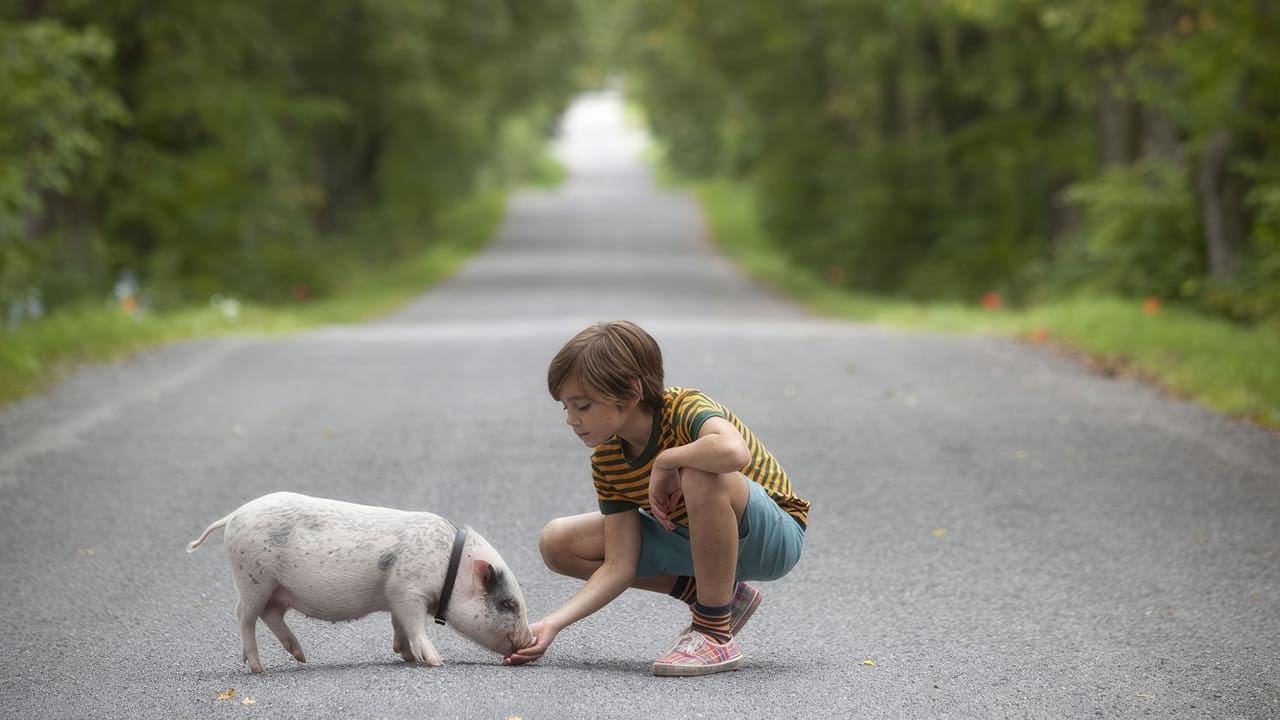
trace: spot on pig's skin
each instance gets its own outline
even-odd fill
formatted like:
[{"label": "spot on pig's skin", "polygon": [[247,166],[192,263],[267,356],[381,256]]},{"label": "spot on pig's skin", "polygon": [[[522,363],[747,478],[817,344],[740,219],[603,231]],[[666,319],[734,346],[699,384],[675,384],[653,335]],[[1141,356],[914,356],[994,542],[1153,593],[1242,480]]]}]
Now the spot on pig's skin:
[{"label": "spot on pig's skin", "polygon": [[388,551],[381,556],[378,561],[378,569],[385,572],[386,571],[395,564],[398,559],[398,554],[394,551]]},{"label": "spot on pig's skin", "polygon": [[267,537],[267,544],[273,546],[282,546],[286,545],[293,531],[292,525],[277,525],[270,530]]}]

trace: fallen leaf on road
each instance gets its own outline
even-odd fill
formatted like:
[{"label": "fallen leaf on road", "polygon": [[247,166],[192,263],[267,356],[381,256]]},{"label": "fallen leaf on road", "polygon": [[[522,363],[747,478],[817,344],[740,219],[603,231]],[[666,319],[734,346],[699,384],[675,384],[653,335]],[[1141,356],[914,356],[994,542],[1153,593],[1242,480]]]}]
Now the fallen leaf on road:
[{"label": "fallen leaf on road", "polygon": [[947,529],[940,527],[934,530],[933,533],[935,537],[941,537],[947,534]]},{"label": "fallen leaf on road", "polygon": [[878,664],[874,660],[866,659],[861,664],[865,666],[875,666]]},{"label": "fallen leaf on road", "polygon": [[78,548],[78,554],[85,557],[89,557],[93,556],[96,552],[96,550],[92,548]]},{"label": "fallen leaf on road", "polygon": [[241,700],[241,705],[253,705],[257,704],[255,699],[246,697]]},{"label": "fallen leaf on road", "polygon": [[224,701],[235,697],[235,692],[234,688],[229,688],[224,692],[219,694],[217,699],[220,701]]},{"label": "fallen leaf on road", "polygon": [[1140,693],[1137,693],[1136,697],[1141,700],[1146,700],[1149,696],[1145,693]]}]

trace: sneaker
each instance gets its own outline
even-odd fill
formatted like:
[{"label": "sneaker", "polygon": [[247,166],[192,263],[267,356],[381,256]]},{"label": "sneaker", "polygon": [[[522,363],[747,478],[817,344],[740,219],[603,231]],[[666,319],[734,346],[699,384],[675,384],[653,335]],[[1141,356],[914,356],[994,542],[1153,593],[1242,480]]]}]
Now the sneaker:
[{"label": "sneaker", "polygon": [[744,582],[738,582],[733,600],[730,621],[730,632],[736,637],[742,630],[762,601],[762,592]]},{"label": "sneaker", "polygon": [[659,676],[697,676],[740,669],[743,657],[736,640],[730,639],[728,643],[716,644],[700,632],[689,630],[678,639],[672,649],[664,656],[653,663],[652,668],[653,674]]}]

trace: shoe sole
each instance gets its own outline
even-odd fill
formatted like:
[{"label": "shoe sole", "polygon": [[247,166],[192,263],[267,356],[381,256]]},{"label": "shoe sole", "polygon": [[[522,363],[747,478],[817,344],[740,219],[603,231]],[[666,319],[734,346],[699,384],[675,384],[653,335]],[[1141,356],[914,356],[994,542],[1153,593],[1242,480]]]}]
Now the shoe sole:
[{"label": "shoe sole", "polygon": [[708,665],[704,664],[690,664],[686,665],[664,664],[655,663],[652,668],[653,674],[657,676],[676,677],[686,677],[699,676],[740,669],[743,659],[741,655],[737,657],[717,664]]}]

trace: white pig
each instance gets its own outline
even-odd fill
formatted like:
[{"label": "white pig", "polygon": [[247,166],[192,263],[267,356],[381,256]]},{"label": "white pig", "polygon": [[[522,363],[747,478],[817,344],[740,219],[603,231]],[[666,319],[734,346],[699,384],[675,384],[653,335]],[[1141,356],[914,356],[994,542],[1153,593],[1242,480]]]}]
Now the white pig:
[{"label": "white pig", "polygon": [[[410,512],[280,492],[253,499],[206,529],[202,535],[187,546],[192,553],[214,531],[225,526],[224,541],[240,596],[236,611],[242,639],[243,659],[254,673],[263,672],[254,631],[259,617],[298,661],[306,662],[297,638],[283,620],[287,610],[294,609],[310,617],[334,622],[356,619],[378,611],[390,611],[394,633],[393,650],[406,661],[438,666],[444,663],[425,633],[432,614],[437,612],[457,530],[449,521],[429,512]],[[446,608],[446,619],[460,634],[504,656],[533,642],[521,589],[499,554],[476,532],[468,529],[453,589]]]}]

